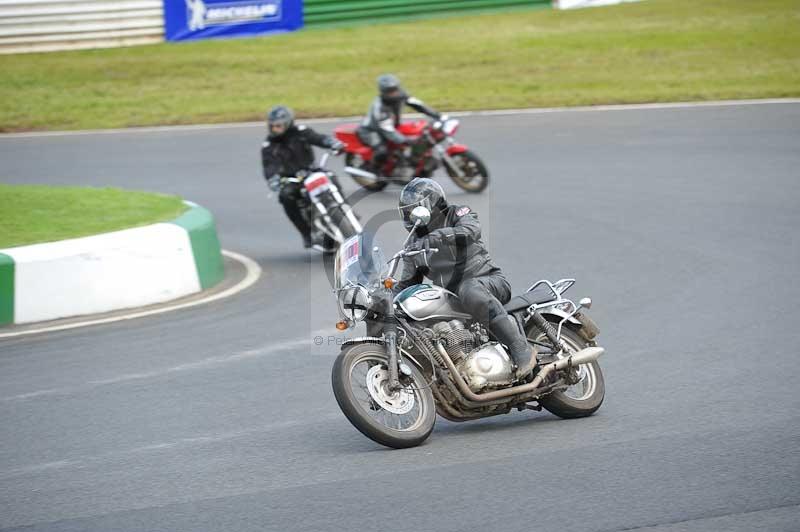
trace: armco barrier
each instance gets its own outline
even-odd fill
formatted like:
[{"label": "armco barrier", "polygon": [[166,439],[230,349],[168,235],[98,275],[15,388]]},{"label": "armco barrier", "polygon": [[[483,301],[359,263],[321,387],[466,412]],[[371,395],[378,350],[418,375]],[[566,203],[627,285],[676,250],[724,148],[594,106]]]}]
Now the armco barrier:
[{"label": "armco barrier", "polygon": [[306,25],[337,23],[345,23],[351,21],[360,21],[375,19],[400,17],[482,9],[504,8],[508,7],[542,5],[550,4],[552,0],[343,0],[304,0],[304,21]]},{"label": "armco barrier", "polygon": [[39,52],[70,49],[97,48],[162,42],[164,30],[162,0],[0,0],[0,53]]}]

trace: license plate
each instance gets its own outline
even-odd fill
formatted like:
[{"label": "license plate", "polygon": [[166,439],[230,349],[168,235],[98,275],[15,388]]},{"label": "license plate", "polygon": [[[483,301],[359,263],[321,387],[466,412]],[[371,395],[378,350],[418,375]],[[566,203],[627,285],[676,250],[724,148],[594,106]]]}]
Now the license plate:
[{"label": "license plate", "polygon": [[313,173],[304,180],[304,185],[309,197],[314,198],[320,194],[330,189],[331,184],[329,179],[325,173]]}]

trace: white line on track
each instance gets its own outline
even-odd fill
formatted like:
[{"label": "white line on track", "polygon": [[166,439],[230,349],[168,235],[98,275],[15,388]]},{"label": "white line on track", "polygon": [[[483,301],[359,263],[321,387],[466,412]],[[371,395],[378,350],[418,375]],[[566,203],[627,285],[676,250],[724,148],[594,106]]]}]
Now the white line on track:
[{"label": "white line on track", "polygon": [[320,421],[324,422],[341,420],[341,414],[337,413],[317,415],[313,419],[303,418],[265,423],[260,423],[255,427],[235,431],[189,436],[170,441],[156,442],[138,447],[116,450],[98,454],[79,456],[71,458],[24,466],[6,471],[0,472],[0,479],[5,480],[22,477],[28,477],[53,470],[62,470],[66,468],[86,467],[92,464],[130,460],[130,456],[156,452],[167,452],[188,447],[208,446],[227,441],[245,439],[257,436],[262,439],[281,437],[277,429],[289,429],[311,425]]},{"label": "white line on track", "polygon": [[[532,108],[468,111],[455,111],[446,114],[455,117],[484,116],[504,116],[526,114],[540,114],[574,112],[597,112],[639,110],[648,110],[759,105],[792,104],[800,104],[800,98],[775,98],[773,99],[755,99],[685,102],[677,102],[601,105],[568,107]],[[191,131],[238,128],[264,128],[264,122],[240,122],[236,123],[204,124],[165,126],[158,126],[89,130],[26,132],[0,134],[0,140],[20,138],[91,135],[122,134]],[[303,123],[318,124],[361,120],[362,116],[300,119]],[[408,117],[417,117],[422,115],[409,113]]]},{"label": "white line on track", "polygon": [[209,370],[253,359],[270,356],[301,348],[312,349],[319,346],[312,342],[312,338],[330,331],[326,328],[311,332],[308,336],[293,339],[272,341],[265,345],[255,348],[223,355],[214,356],[173,366],[158,368],[145,372],[121,374],[70,386],[37,390],[9,396],[0,397],[0,402],[25,401],[45,397],[74,395],[102,387],[155,379],[170,375]]},{"label": "white line on track", "polygon": [[123,315],[97,319],[90,319],[79,322],[6,333],[0,333],[0,338],[5,338],[78,328],[94,325],[104,324],[128,320],[194,307],[229,297],[246,289],[252,285],[260,278],[262,271],[261,267],[253,260],[243,255],[227,250],[222,250],[222,254],[243,264],[246,269],[246,275],[239,283],[223,291],[200,299],[143,311],[136,311]]}]

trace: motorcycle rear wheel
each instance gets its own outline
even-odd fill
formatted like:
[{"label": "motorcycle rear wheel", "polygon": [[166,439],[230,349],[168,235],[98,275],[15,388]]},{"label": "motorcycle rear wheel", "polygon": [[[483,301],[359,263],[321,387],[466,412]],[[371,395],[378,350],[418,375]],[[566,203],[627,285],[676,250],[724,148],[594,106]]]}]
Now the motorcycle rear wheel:
[{"label": "motorcycle rear wheel", "polygon": [[[603,373],[597,361],[585,364],[578,367],[580,381],[565,390],[554,392],[538,399],[541,406],[556,416],[566,419],[585,417],[590,416],[598,410],[604,401],[605,390]],[[575,352],[588,346],[586,342],[577,331],[565,326],[562,330],[562,339],[570,351]],[[533,338],[541,342],[546,342],[544,335],[534,326],[527,333],[529,340]]]},{"label": "motorcycle rear wheel", "polygon": [[411,380],[398,392],[390,393],[386,390],[388,357],[383,346],[376,344],[359,344],[341,351],[332,368],[332,386],[336,400],[348,420],[363,434],[379,444],[396,449],[418,446],[428,438],[434,427],[436,416],[435,400],[424,376],[418,368],[411,366],[412,373]]},{"label": "motorcycle rear wheel", "polygon": [[459,168],[465,175],[461,178],[456,171],[448,166],[446,162],[444,164],[445,169],[455,184],[464,191],[471,193],[479,193],[486,189],[489,183],[489,173],[486,166],[476,153],[470,151],[461,152],[450,156],[455,161]]},{"label": "motorcycle rear wheel", "polygon": [[[353,180],[362,187],[370,191],[381,191],[388,185],[387,181],[375,181],[362,177],[354,175],[349,175]],[[371,171],[366,162],[357,163],[355,155],[349,152],[346,156],[345,161],[346,165],[365,170]]]}]

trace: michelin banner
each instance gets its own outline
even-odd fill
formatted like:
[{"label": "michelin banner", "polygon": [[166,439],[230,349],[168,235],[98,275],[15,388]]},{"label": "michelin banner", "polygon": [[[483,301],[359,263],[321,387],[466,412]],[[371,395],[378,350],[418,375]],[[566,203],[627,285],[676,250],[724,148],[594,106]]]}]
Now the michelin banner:
[{"label": "michelin banner", "polygon": [[167,41],[176,41],[224,37],[251,36],[299,29],[303,24],[303,0],[164,0],[164,12],[165,36]]}]

